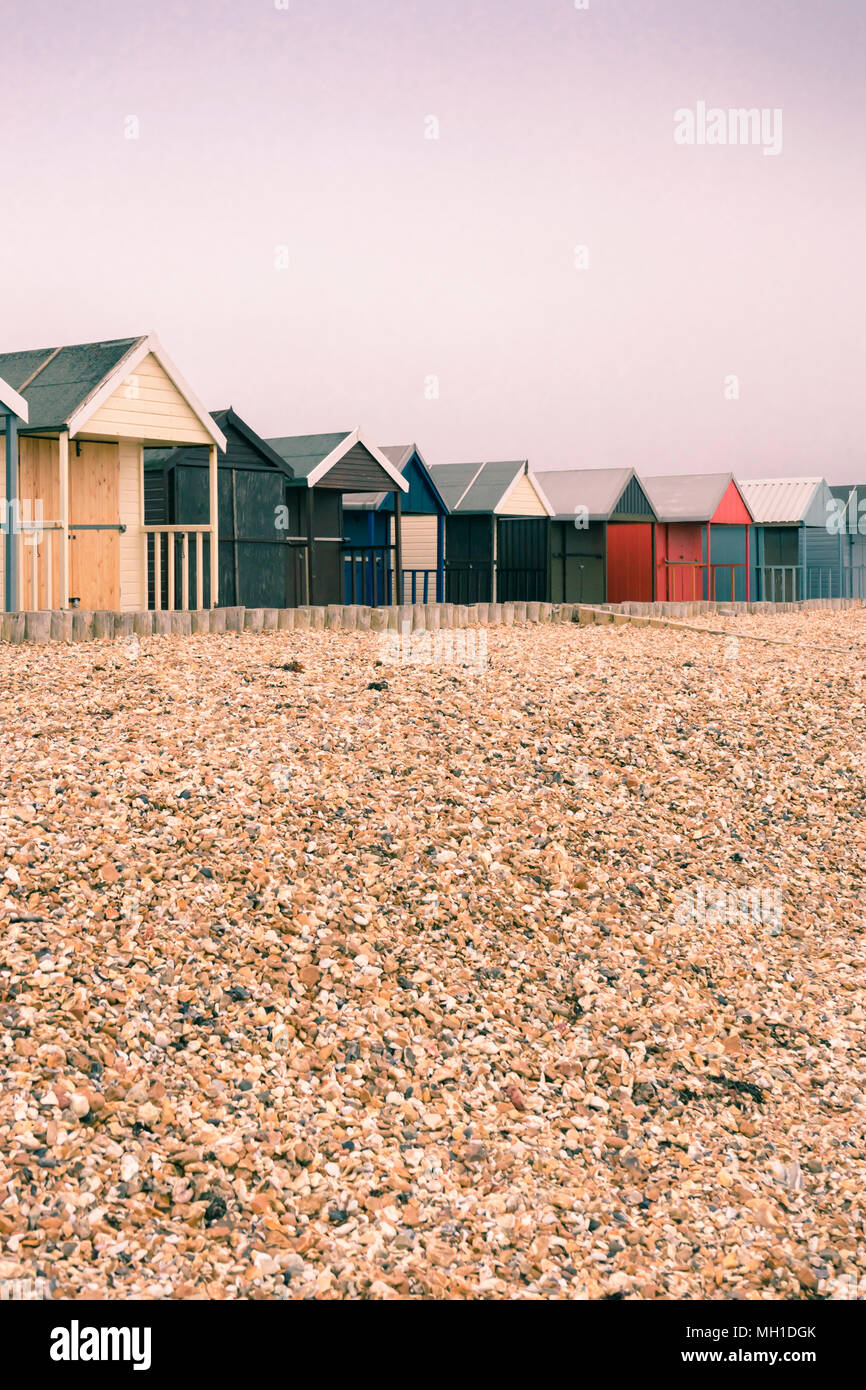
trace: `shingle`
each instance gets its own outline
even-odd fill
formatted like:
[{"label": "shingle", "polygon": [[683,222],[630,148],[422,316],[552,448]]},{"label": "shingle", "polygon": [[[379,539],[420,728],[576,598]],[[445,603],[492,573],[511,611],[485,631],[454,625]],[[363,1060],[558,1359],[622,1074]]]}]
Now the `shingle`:
[{"label": "shingle", "polygon": [[[140,337],[64,346],[58,352],[53,348],[0,354],[0,373],[29,403],[29,428],[46,428],[62,426],[114,370],[128,352],[139,342]],[[21,388],[32,377],[31,384]]]}]

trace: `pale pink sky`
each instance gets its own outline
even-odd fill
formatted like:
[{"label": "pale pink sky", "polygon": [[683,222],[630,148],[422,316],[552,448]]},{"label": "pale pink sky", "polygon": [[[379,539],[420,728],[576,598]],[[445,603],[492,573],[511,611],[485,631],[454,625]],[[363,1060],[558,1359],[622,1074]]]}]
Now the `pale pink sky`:
[{"label": "pale pink sky", "polygon": [[[647,472],[733,469],[744,474],[823,473],[832,481],[866,480],[864,363],[866,203],[864,172],[866,4],[851,0],[591,0],[588,12],[565,0],[289,0],[285,11],[272,0],[40,0],[3,0],[0,99],[3,168],[0,351],[155,331],[208,406],[232,404],[265,436],[365,425],[383,444],[416,439],[429,461],[528,456],[535,467],[630,465]],[[708,106],[782,108],[784,149],[775,159],[759,149],[675,146],[674,111]],[[724,399],[727,375],[739,376],[740,400]],[[574,269],[575,246],[588,246],[589,270]],[[124,139],[126,117],[139,118],[140,138]],[[438,118],[441,138],[425,140],[425,119]],[[425,399],[427,377],[439,377],[439,399]],[[288,270],[275,269],[276,247],[287,246]]]}]

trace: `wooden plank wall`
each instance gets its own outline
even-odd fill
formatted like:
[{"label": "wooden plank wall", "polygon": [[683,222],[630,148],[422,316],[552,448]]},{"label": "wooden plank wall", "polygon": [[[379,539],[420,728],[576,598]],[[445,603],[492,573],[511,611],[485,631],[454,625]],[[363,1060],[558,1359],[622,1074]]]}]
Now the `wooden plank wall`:
[{"label": "wooden plank wall", "polygon": [[210,439],[194,412],[151,353],[139,365],[127,379],[86,423],[86,434],[156,442],[161,441],[183,444],[209,443]]}]

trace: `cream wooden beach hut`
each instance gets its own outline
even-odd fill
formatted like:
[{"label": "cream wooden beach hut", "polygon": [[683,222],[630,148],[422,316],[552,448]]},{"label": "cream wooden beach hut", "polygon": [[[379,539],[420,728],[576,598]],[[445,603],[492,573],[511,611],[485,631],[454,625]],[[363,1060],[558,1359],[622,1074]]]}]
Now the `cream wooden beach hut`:
[{"label": "cream wooden beach hut", "polygon": [[[210,606],[217,604],[217,449],[226,447],[224,436],[165,353],[155,334],[118,340],[0,353],[0,377],[27,406],[27,418],[17,420],[17,489],[21,527],[4,527],[4,550],[11,546],[19,591],[7,597],[20,609],[69,608],[133,611],[147,608],[147,532],[153,532],[157,557],[173,568],[179,552],[184,607],[203,607],[203,573],[210,569]],[[193,527],[145,527],[142,460],[144,446],[208,446],[210,453],[210,513],[207,523]],[[4,582],[1,605],[9,609]]]}]

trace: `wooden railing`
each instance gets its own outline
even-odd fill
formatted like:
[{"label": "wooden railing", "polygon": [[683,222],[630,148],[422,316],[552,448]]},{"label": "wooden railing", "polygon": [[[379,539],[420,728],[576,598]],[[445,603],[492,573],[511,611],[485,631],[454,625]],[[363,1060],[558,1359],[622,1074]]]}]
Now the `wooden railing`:
[{"label": "wooden railing", "polygon": [[[818,598],[857,597],[862,595],[855,590],[861,587],[861,576],[845,569],[839,570],[834,566],[798,565],[763,565],[757,567],[758,590],[757,599],[768,601],[787,602]],[[853,591],[844,595],[842,590],[847,587]]]},{"label": "wooden railing", "polygon": [[[710,564],[710,591],[707,595],[707,562],[663,560],[662,564],[666,574],[666,598],[671,601],[700,601],[707,597],[714,601],[718,598],[718,572],[722,571],[730,576],[730,601],[736,600],[736,573],[742,569],[746,580],[744,599],[748,590],[748,566],[743,562]],[[677,571],[681,572],[683,582],[678,586],[675,579]]]},{"label": "wooden railing", "polygon": [[862,599],[866,598],[866,566],[860,565],[844,566],[842,573],[842,585],[843,591],[841,597]]},{"label": "wooden railing", "polygon": [[[186,611],[192,606],[197,609],[204,609],[204,539],[206,535],[212,539],[212,527],[208,524],[195,525],[149,525],[142,527],[145,533],[153,537],[152,554],[148,556],[149,581],[153,580],[153,608],[159,612],[163,607],[163,573],[166,578],[166,609]],[[178,605],[177,582],[180,577],[180,602]],[[196,603],[190,604],[191,591]]]},{"label": "wooden railing", "polygon": [[371,606],[394,603],[394,587],[393,558],[395,547],[388,544],[369,546],[343,544],[342,549],[344,578],[343,582],[345,602],[352,604],[363,604]]},{"label": "wooden railing", "polygon": [[439,594],[440,588],[436,569],[411,569],[403,568],[403,589],[404,603],[429,603],[440,601]]}]

